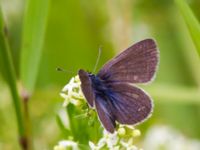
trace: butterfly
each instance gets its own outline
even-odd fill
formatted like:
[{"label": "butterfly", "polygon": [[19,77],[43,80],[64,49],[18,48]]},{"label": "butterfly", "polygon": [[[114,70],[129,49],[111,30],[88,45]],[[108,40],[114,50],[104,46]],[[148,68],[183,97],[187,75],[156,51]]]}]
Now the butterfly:
[{"label": "butterfly", "polygon": [[131,46],[109,61],[104,65],[96,75],[85,71],[81,69],[78,72],[79,77],[81,82],[81,88],[89,106],[93,108],[97,111],[98,117],[103,126],[108,132],[113,133],[116,127],[116,122],[121,123],[119,124],[135,125],[142,122],[151,115],[153,108],[153,103],[149,95],[144,91],[136,86],[134,84],[140,84],[150,82],[154,77],[157,69],[159,58],[159,54],[156,43],[153,39],[145,39]]}]

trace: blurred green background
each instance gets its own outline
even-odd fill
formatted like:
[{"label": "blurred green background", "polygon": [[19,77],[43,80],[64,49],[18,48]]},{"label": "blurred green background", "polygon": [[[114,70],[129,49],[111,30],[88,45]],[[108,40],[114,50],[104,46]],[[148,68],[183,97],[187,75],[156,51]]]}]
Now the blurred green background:
[{"label": "blurred green background", "polygon": [[[8,41],[19,87],[27,82],[27,88],[32,94],[29,103],[29,107],[30,121],[32,125],[32,132],[35,149],[51,149],[60,140],[64,137],[56,121],[56,115],[62,107],[63,100],[59,95],[61,90],[71,77],[76,75],[78,69],[82,68],[89,71],[93,70],[97,57],[99,45],[103,45],[102,54],[98,69],[108,60],[121,51],[137,41],[147,38],[153,38],[157,41],[160,52],[160,62],[159,67],[155,81],[151,84],[143,87],[147,90],[153,98],[155,105],[153,114],[151,118],[143,124],[138,127],[144,135],[148,128],[154,124],[162,124],[170,126],[176,129],[188,137],[199,139],[200,135],[200,64],[198,52],[190,33],[187,22],[184,21],[184,17],[174,0],[95,0],[91,1],[81,0],[45,0],[30,2],[35,0],[1,0],[1,7],[7,30],[6,34]],[[7,67],[5,63],[1,63],[0,90],[0,149],[19,149],[16,118],[9,87],[3,75],[4,71]],[[198,20],[200,20],[200,0],[191,0],[187,2]],[[71,74],[63,72],[57,72],[55,67],[60,67],[75,72]],[[32,49],[28,46],[29,42],[33,42]],[[27,76],[34,77],[26,80]],[[42,7],[37,10],[37,6]],[[32,53],[35,49],[36,53]],[[30,51],[26,49],[29,47]]]}]

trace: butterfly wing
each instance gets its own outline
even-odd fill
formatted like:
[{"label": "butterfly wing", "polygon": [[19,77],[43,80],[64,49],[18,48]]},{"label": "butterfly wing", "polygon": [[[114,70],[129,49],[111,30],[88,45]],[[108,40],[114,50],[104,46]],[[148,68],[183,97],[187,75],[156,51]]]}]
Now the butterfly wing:
[{"label": "butterfly wing", "polygon": [[111,81],[127,82],[136,83],[145,83],[151,80],[153,77],[155,73],[158,62],[159,56],[157,49],[156,42],[152,39],[147,39],[142,41],[141,41],[133,45],[105,64],[99,72],[97,76],[104,80]]},{"label": "butterfly wing", "polygon": [[105,129],[111,133],[113,133],[115,129],[115,125],[116,126],[114,117],[111,111],[111,109],[109,104],[108,102],[110,101],[105,101],[105,99],[101,98],[103,97],[97,96],[95,100],[95,104],[96,110],[97,111],[100,122],[101,122]]},{"label": "butterfly wing", "polygon": [[152,111],[153,105],[151,98],[142,90],[139,88],[128,84],[122,83],[116,83],[111,85],[111,91],[108,97],[112,104],[110,107],[112,112],[115,116],[115,118],[119,123],[124,124],[128,124],[133,125],[141,122],[145,120],[150,115]]},{"label": "butterfly wing", "polygon": [[142,122],[147,118],[149,117],[152,111],[153,104],[151,98],[142,90],[134,86],[128,84],[122,83],[116,83],[109,86],[112,87],[108,90],[106,96],[105,95],[101,97],[101,96],[96,97],[95,102],[96,109],[98,113],[99,118],[106,130],[112,133],[114,132],[115,125],[115,121],[116,121],[122,124],[135,125]]},{"label": "butterfly wing", "polygon": [[92,82],[90,78],[89,77],[88,73],[83,70],[79,70],[78,74],[81,81],[81,88],[84,95],[89,105],[92,107],[94,106],[94,101],[95,103],[96,111],[97,111],[99,118],[99,119],[103,125],[109,132],[113,133],[115,128],[115,119],[113,117],[110,106],[109,101],[105,101],[102,97],[94,94],[95,93],[93,88],[92,87]]},{"label": "butterfly wing", "polygon": [[84,95],[88,103],[92,108],[94,104],[93,103],[95,98],[94,96],[94,92],[92,87],[92,83],[89,77],[88,73],[83,70],[79,70],[78,74],[81,81],[81,88]]}]

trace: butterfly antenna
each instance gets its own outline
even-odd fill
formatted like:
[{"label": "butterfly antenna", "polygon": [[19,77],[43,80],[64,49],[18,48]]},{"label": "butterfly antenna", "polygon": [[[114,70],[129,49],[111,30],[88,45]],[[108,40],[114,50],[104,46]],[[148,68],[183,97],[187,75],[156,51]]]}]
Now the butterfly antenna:
[{"label": "butterfly antenna", "polygon": [[100,45],[99,47],[97,59],[93,70],[93,74],[95,72],[100,59],[101,54],[102,50],[102,46]]},{"label": "butterfly antenna", "polygon": [[76,74],[72,71],[66,70],[60,67],[58,67],[57,66],[56,71],[69,73],[72,74]]}]

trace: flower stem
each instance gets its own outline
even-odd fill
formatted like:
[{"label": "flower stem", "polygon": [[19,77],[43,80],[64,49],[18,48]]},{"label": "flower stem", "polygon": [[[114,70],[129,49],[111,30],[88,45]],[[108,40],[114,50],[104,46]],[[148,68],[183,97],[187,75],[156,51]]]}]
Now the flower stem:
[{"label": "flower stem", "polygon": [[1,70],[3,76],[7,82],[8,85],[12,96],[13,104],[15,111],[17,122],[18,129],[19,139],[20,144],[23,150],[27,150],[27,139],[25,135],[25,127],[21,108],[20,99],[17,88],[16,81],[16,77],[14,68],[10,52],[8,41],[7,33],[7,29],[5,25],[3,20],[3,16],[2,11],[0,6],[0,58],[2,65],[3,63]]},{"label": "flower stem", "polygon": [[22,89],[21,92],[21,97],[23,104],[24,121],[25,123],[24,122],[25,128],[25,132],[27,140],[27,149],[29,150],[33,149],[31,130],[31,124],[29,112],[29,106],[30,94],[26,91],[28,90]]}]

